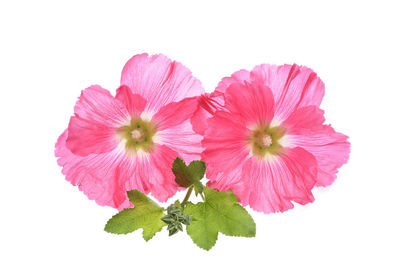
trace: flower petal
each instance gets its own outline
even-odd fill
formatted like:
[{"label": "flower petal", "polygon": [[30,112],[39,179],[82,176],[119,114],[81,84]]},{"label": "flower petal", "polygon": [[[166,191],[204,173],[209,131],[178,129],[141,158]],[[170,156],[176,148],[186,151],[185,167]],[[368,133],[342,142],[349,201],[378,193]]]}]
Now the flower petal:
[{"label": "flower petal", "polygon": [[316,74],[310,69],[304,66],[292,65],[286,65],[280,66],[264,64],[255,67],[251,72],[251,79],[257,82],[261,82],[271,88],[275,101],[275,111],[277,116],[281,121],[285,120],[288,116],[298,108],[305,106],[312,105],[319,106],[323,98],[325,89],[324,84]]},{"label": "flower petal", "polygon": [[346,140],[349,138],[345,135],[337,132],[329,125],[323,125],[325,120],[323,111],[315,106],[309,106],[298,109],[289,118],[282,123],[288,129],[287,138],[290,147],[302,147],[315,156],[318,163],[318,177],[317,186],[328,186],[335,180],[338,169],[346,163],[349,158],[350,150],[350,143]]},{"label": "flower petal", "polygon": [[190,71],[179,62],[173,61],[162,55],[157,55],[149,56],[146,54],[141,54],[133,57],[127,62],[123,69],[121,79],[121,85],[127,85],[133,93],[141,94],[147,101],[147,106],[145,111],[151,113],[151,115],[155,114],[161,107],[166,105],[171,102],[177,102],[187,97],[197,96],[203,94],[204,90],[199,80],[193,77]]},{"label": "flower petal", "polygon": [[191,122],[193,126],[194,131],[199,134],[204,135],[205,132],[208,126],[207,119],[211,118],[214,113],[219,110],[224,110],[223,106],[225,101],[223,93],[218,92],[214,92],[210,94],[204,94],[198,97],[197,96],[198,102],[198,106],[191,119]]},{"label": "flower petal", "polygon": [[179,124],[169,128],[157,132],[158,137],[157,144],[164,145],[173,150],[179,153],[180,156],[187,164],[194,160],[199,160],[201,153],[203,149],[201,142],[203,137],[193,131],[192,125],[189,119],[187,120]]},{"label": "flower petal", "polygon": [[237,114],[233,114],[223,111],[217,111],[214,116],[207,121],[209,126],[206,132],[202,143],[205,149],[202,155],[202,160],[206,161],[207,169],[207,177],[211,180],[215,180],[219,172],[228,172],[239,166],[250,152],[247,142],[247,138],[251,132],[245,126],[245,122],[242,117]]},{"label": "flower petal", "polygon": [[240,83],[244,84],[246,82],[250,82],[251,80],[250,72],[246,70],[242,69],[242,70],[237,71],[234,73],[229,77],[224,77],[219,83],[215,91],[220,93],[224,93],[229,86],[234,83]]},{"label": "flower petal", "polygon": [[254,210],[266,213],[277,212],[282,212],[294,207],[292,201],[302,204],[313,202],[314,198],[311,191],[315,184],[317,177],[317,163],[313,155],[301,148],[295,148],[293,149],[287,149],[285,153],[277,157],[273,160],[265,161],[253,157],[248,159],[243,166],[242,175],[242,184],[233,187],[234,194],[237,194],[240,202],[245,205],[249,204]]},{"label": "flower petal", "polygon": [[65,130],[56,143],[55,154],[58,159],[57,161],[59,165],[63,167],[62,172],[65,176],[67,181],[71,182],[74,185],[78,185],[80,190],[84,192],[88,197],[90,199],[95,200],[100,206],[110,206],[121,210],[132,205],[127,198],[125,189],[119,182],[115,181],[115,169],[120,162],[121,156],[115,151],[102,154],[93,154],[86,156],[82,156],[74,155],[67,147],[66,143],[68,135],[68,130]]},{"label": "flower petal", "polygon": [[323,111],[317,107],[313,106],[309,106],[298,109],[282,124],[287,128],[288,132],[287,138],[291,147],[302,147],[315,156],[319,167],[317,186],[329,186],[335,179],[339,168],[348,161],[350,150],[350,143],[346,140],[349,138],[345,135],[337,132],[329,125],[323,125],[324,120]]},{"label": "flower petal", "polygon": [[175,182],[175,178],[171,170],[173,162],[178,155],[176,152],[165,146],[156,146],[156,148],[151,154],[145,153],[135,156],[125,156],[125,157],[118,167],[118,173],[117,177],[119,183],[123,183],[124,187],[128,190],[137,189],[147,194],[150,192],[159,201],[163,202],[175,194],[179,187]]},{"label": "flower petal", "polygon": [[[191,118],[198,106],[198,101],[196,97],[188,98],[182,100],[178,102],[174,102],[167,104],[169,105],[164,106],[153,116],[152,120],[157,126],[157,130],[164,130],[178,125]],[[179,136],[179,133],[176,135]]]},{"label": "flower petal", "polygon": [[235,83],[228,87],[225,94],[225,106],[230,112],[239,114],[246,121],[247,125],[266,123],[271,122],[274,116],[274,99],[271,90],[266,85],[255,83],[247,83],[243,84]]},{"label": "flower petal", "polygon": [[291,134],[302,133],[305,131],[321,127],[325,120],[324,115],[324,111],[316,106],[306,106],[298,109],[294,112],[283,122],[282,121],[282,125],[289,130]]},{"label": "flower petal", "polygon": [[78,155],[86,156],[90,154],[110,152],[117,147],[118,140],[115,136],[116,128],[129,118],[129,114],[124,106],[118,101],[106,90],[98,86],[91,86],[83,91],[74,108],[75,116],[71,117],[68,128],[69,132],[67,140],[67,145],[71,152]]},{"label": "flower petal", "polygon": [[157,136],[155,140],[157,144],[168,146],[171,149],[179,153],[185,162],[189,163],[200,158],[200,154],[203,149],[201,145],[202,136],[194,132],[190,119],[191,119],[198,106],[198,100],[196,96],[191,98],[187,98],[179,102],[170,103],[162,108],[153,116],[152,121],[157,125]]},{"label": "flower petal", "polygon": [[263,64],[257,66],[250,72],[243,70],[238,71],[228,77],[222,79],[215,91],[222,93],[226,92],[229,86],[235,83],[245,84],[246,82],[251,83],[261,83],[269,87],[273,93],[275,104],[275,112],[279,121],[283,121],[293,112],[298,108],[305,106],[312,105],[319,106],[324,96],[324,84],[318,76],[310,69],[304,66],[292,65],[285,65],[279,66],[275,65]]},{"label": "flower petal", "polygon": [[116,98],[118,100],[123,103],[127,110],[129,114],[133,117],[139,117],[140,115],[144,110],[146,106],[147,102],[141,95],[137,94],[133,94],[128,86],[124,85],[122,85],[117,89]]}]

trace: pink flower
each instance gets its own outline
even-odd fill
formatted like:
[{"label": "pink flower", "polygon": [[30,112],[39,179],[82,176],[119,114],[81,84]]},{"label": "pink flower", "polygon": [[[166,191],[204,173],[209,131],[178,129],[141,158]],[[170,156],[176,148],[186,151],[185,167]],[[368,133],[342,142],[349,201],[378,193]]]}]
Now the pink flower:
[{"label": "pink flower", "polygon": [[[207,176],[210,180],[210,186],[221,191],[233,190],[243,205],[249,204],[253,209],[267,213],[287,210],[293,208],[293,202],[304,204],[314,201],[311,190],[315,186],[327,186],[333,182],[340,167],[348,160],[350,145],[345,135],[338,133],[329,125],[324,125],[323,111],[319,107],[324,95],[324,84],[310,68],[294,65],[275,66],[271,65],[259,65],[250,72],[243,70],[236,72],[230,77],[224,78],[214,92],[209,96],[202,96],[199,101],[204,110],[197,110],[192,118],[196,131],[204,134],[203,146],[205,147],[202,157],[207,166]],[[206,117],[210,117],[205,127],[204,122]]]},{"label": "pink flower", "polygon": [[146,193],[150,193],[160,201],[164,201],[176,193],[178,188],[171,170],[173,160],[178,156],[187,162],[200,158],[202,137],[193,131],[190,119],[198,106],[196,97],[204,92],[200,82],[192,76],[190,71],[180,63],[173,61],[162,55],[154,55],[140,54],[130,59],[123,68],[120,86],[114,98],[108,91],[97,85],[89,87],[83,91],[74,108],[75,115],[71,117],[68,128],[59,138],[56,144],[55,154],[58,158],[58,164],[63,167],[62,171],[68,181],[75,185],[89,197],[101,205],[106,205],[121,209],[131,206],[126,194],[127,190],[137,189]]}]

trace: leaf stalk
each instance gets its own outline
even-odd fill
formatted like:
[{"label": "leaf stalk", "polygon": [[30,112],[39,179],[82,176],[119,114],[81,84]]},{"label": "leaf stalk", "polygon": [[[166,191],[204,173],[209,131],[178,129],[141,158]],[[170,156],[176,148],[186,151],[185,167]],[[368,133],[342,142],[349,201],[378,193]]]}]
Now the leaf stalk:
[{"label": "leaf stalk", "polygon": [[191,194],[193,190],[194,186],[192,186],[194,185],[190,186],[187,192],[185,197],[181,203],[181,205],[184,209],[184,206],[190,197]]}]

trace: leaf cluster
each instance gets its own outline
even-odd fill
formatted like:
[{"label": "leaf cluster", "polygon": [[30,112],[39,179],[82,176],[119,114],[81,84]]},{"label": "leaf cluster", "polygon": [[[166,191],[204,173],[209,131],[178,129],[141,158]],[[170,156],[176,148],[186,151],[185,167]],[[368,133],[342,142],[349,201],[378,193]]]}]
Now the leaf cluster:
[{"label": "leaf cluster", "polygon": [[[219,233],[230,236],[254,237],[256,233],[256,226],[252,218],[246,210],[238,202],[237,198],[232,191],[226,192],[221,192],[202,185],[201,181],[205,173],[206,167],[204,161],[193,161],[187,166],[181,159],[177,158],[173,164],[172,170],[175,176],[175,180],[178,185],[189,189],[182,203],[177,201],[165,210],[152,200],[140,191],[134,190],[127,192],[129,200],[134,204],[133,208],[124,209],[112,217],[107,223],[105,227],[105,231],[116,234],[125,234],[130,233],[140,228],[143,229],[143,238],[147,241],[150,239],[166,225],[170,237],[183,229],[184,224],[186,227],[186,231],[196,245],[206,250],[211,249],[215,244],[218,238]],[[195,204],[188,200],[193,189],[196,195],[201,195],[203,201]]]}]

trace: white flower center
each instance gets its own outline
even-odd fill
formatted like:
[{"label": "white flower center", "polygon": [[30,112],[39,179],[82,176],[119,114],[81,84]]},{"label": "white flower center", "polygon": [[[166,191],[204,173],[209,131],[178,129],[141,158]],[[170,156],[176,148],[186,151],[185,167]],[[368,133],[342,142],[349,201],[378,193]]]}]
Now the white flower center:
[{"label": "white flower center", "polygon": [[265,134],[262,136],[261,143],[264,147],[269,147],[272,143],[272,139],[270,135],[266,134]]},{"label": "white flower center", "polygon": [[131,132],[131,137],[135,140],[137,140],[141,138],[142,136],[142,135],[141,131],[140,131],[136,129]]}]

